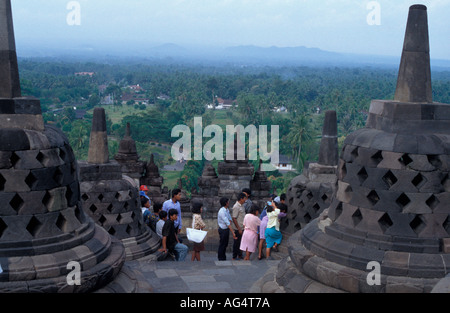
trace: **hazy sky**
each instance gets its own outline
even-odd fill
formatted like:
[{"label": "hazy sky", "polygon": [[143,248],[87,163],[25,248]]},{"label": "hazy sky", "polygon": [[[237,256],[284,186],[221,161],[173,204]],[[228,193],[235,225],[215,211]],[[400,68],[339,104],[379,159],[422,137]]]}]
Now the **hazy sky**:
[{"label": "hazy sky", "polygon": [[[419,3],[427,5],[430,31],[431,57],[439,59],[450,59],[450,0],[431,0],[427,1],[391,0],[370,1],[362,0],[149,0],[78,0],[81,25],[70,26],[67,20],[68,16],[78,16],[76,9],[68,9],[69,0],[12,0],[17,46],[20,54],[20,47],[27,45],[68,47],[109,46],[114,45],[131,51],[147,46],[171,43],[182,45],[230,46],[245,45],[291,47],[298,46],[315,47],[330,51],[398,56],[401,52],[409,5]],[[368,25],[368,15],[379,18],[381,25]],[[379,15],[375,7],[367,7],[372,2],[380,5]]]}]

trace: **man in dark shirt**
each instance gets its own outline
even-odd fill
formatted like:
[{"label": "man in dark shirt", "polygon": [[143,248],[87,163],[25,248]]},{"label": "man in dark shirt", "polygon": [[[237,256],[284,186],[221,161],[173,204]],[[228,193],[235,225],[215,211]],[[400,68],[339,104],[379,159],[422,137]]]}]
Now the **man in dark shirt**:
[{"label": "man in dark shirt", "polygon": [[249,214],[253,205],[253,203],[251,199],[252,192],[249,188],[246,188],[241,192],[247,196],[247,199],[243,205],[245,210],[246,214]]},{"label": "man in dark shirt", "polygon": [[185,245],[179,242],[177,234],[178,232],[175,227],[175,222],[178,218],[178,211],[175,209],[171,209],[169,212],[169,218],[164,225],[162,232],[162,249],[160,249],[161,252],[168,253],[166,252],[174,253],[177,261],[181,262],[185,260],[188,253],[188,247]]}]

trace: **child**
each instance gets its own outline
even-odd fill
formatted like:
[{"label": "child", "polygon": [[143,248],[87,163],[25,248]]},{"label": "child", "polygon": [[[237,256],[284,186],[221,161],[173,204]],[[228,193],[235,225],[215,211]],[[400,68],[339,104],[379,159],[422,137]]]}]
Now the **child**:
[{"label": "child", "polygon": [[268,208],[267,211],[268,221],[267,228],[265,234],[267,246],[266,249],[266,257],[269,258],[271,250],[273,247],[275,251],[279,250],[277,248],[279,244],[281,244],[282,239],[282,235],[280,231],[280,226],[279,215],[281,211],[276,205],[280,206],[282,204],[278,204],[274,201],[272,201],[273,206]]},{"label": "child", "polygon": [[286,204],[287,195],[286,194],[282,194],[281,196],[275,198],[274,201],[278,203],[279,204]]},{"label": "child", "polygon": [[253,204],[249,211],[250,213],[245,216],[244,221],[244,227],[245,229],[242,238],[240,249],[246,252],[245,261],[249,261],[252,253],[256,252],[258,244],[258,227],[260,226],[261,222],[258,216],[259,214],[260,208]]},{"label": "child", "polygon": [[260,218],[262,221],[263,219],[267,214],[267,208],[270,206],[272,206],[272,202],[273,202],[275,198],[276,200],[276,195],[272,194],[270,197],[270,202],[269,200],[261,213]]},{"label": "child", "polygon": [[277,203],[278,205],[276,206],[280,209],[280,213],[278,217],[281,220],[283,218],[287,217],[287,214],[288,210],[287,205],[285,205],[282,201],[281,203]]},{"label": "child", "polygon": [[162,232],[163,237],[162,240],[162,248],[158,251],[166,253],[168,252],[173,254],[174,252],[176,259],[179,263],[184,261],[188,253],[188,247],[180,242],[177,236],[178,232],[175,226],[175,223],[178,219],[178,211],[175,209],[171,209],[168,214],[169,218],[165,223]]},{"label": "child", "polygon": [[[202,219],[201,212],[202,214],[203,205],[200,203],[194,203],[193,206],[192,210],[193,216],[192,228],[198,230],[204,230],[206,226],[206,225]],[[194,243],[192,257],[192,263],[196,260],[200,262],[201,261],[200,252],[204,251],[205,247],[204,242],[200,242],[202,243]]]},{"label": "child", "polygon": [[149,227],[153,232],[156,232],[156,226],[158,222],[160,219],[159,214],[162,210],[162,204],[160,203],[155,203],[153,206],[153,214],[147,214],[147,216],[148,217],[144,218],[144,221]]},{"label": "child", "polygon": [[156,227],[156,232],[158,236],[162,239],[163,238],[162,234],[162,230],[166,221],[167,221],[168,217],[168,215],[166,211],[162,211],[162,209],[159,213],[159,217],[160,219],[157,224]]},{"label": "child", "polygon": [[141,201],[142,213],[144,222],[147,220],[151,213],[149,210],[151,206],[150,201],[151,200],[147,197],[143,197],[142,199],[141,197]]},{"label": "child", "polygon": [[260,232],[259,253],[258,259],[261,260],[262,260],[263,257],[262,252],[264,243],[266,239],[265,234],[268,222],[268,218],[267,214],[262,218],[260,226]]}]

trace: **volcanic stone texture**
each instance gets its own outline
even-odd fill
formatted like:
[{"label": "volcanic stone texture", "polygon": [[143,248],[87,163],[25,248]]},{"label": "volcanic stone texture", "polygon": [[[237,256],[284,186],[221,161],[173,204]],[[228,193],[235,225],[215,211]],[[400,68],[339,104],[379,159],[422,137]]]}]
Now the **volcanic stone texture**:
[{"label": "volcanic stone texture", "polygon": [[[2,270],[0,274],[0,292],[90,292],[111,282],[120,270],[125,260],[125,253],[121,243],[113,239],[102,229],[96,226],[83,212],[80,200],[80,192],[77,171],[77,164],[72,150],[67,139],[58,129],[48,126],[41,132],[32,130],[0,128],[0,263]],[[82,269],[81,278],[82,286],[68,286],[66,278],[70,271],[66,267],[72,261],[79,262]]]},{"label": "volcanic stone texture", "polygon": [[80,162],[81,196],[84,210],[96,223],[104,228],[109,234],[122,241],[125,247],[127,256],[127,260],[134,260],[156,252],[160,245],[160,238],[154,233],[144,224],[139,199],[138,190],[126,180],[122,178],[121,167],[118,163],[113,162],[97,165]]},{"label": "volcanic stone texture", "polygon": [[217,212],[220,207],[220,200],[219,195],[220,181],[214,168],[211,164],[207,164],[204,169],[202,175],[198,180],[199,189],[197,193],[192,195],[191,203],[198,202],[203,204],[204,217],[213,218],[213,213],[217,213]]},{"label": "volcanic stone texture", "polygon": [[252,191],[252,196],[251,198],[254,203],[258,205],[261,209],[265,207],[268,200],[270,200],[270,193],[272,186],[271,182],[267,178],[266,172],[262,171],[262,160],[259,168],[256,172],[253,179],[250,183],[250,188]]},{"label": "volcanic stone texture", "polygon": [[139,160],[139,156],[137,152],[136,145],[135,141],[132,139],[131,134],[130,125],[128,122],[126,133],[124,137],[119,144],[119,148],[118,152],[114,157],[117,162],[121,165],[122,169],[122,173],[135,180],[137,186],[140,185],[140,181],[143,176],[145,172],[145,163]]},{"label": "volcanic stone texture", "polygon": [[169,197],[168,192],[163,192],[162,186],[164,182],[164,178],[160,174],[159,169],[154,160],[154,156],[152,153],[150,161],[145,166],[145,174],[140,180],[140,185],[144,185],[148,187],[149,191],[148,192],[148,196],[152,199],[153,203],[163,203],[170,198]]},{"label": "volcanic stone texture", "polygon": [[282,228],[284,232],[291,234],[302,229],[313,220],[317,218],[330,206],[332,198],[336,190],[336,186],[337,180],[336,175],[339,156],[338,150],[337,129],[337,118],[336,111],[326,111],[325,116],[321,144],[319,155],[319,163],[312,163],[304,170],[303,174],[292,180],[287,193],[288,217],[282,221]]},{"label": "volcanic stone texture", "polygon": [[335,191],[336,177],[336,172],[335,167],[327,167],[330,174],[325,174],[328,179],[320,181],[318,180],[311,180],[308,171],[292,180],[287,193],[287,197],[288,213],[287,218],[282,221],[282,228],[284,232],[292,234],[302,229],[312,221],[319,217],[320,214],[330,206],[333,195]]},{"label": "volcanic stone texture", "polygon": [[[331,287],[340,288],[334,275],[332,282],[317,274],[318,270],[336,273],[335,266],[343,266],[341,270],[353,277],[353,284],[343,289],[352,292],[396,292],[400,291],[429,292],[434,284],[448,274],[450,258],[446,243],[450,235],[450,167],[450,134],[448,128],[450,106],[442,104],[408,104],[386,101],[373,101],[367,128],[359,130],[349,136],[346,140],[339,164],[338,177],[338,189],[329,209],[325,214],[326,226],[320,227],[321,220],[308,224],[301,232],[301,245],[315,256],[316,264],[302,267],[304,273]],[[371,261],[381,263],[382,285],[377,288],[368,288],[363,275]],[[391,123],[385,123],[385,119],[390,119]]]},{"label": "volcanic stone texture", "polygon": [[[49,293],[88,292],[98,290],[113,281],[119,273],[125,261],[125,253],[123,245],[117,240],[112,238],[84,214],[81,205],[79,184],[75,157],[67,139],[59,129],[44,125],[39,100],[21,97],[19,74],[18,70],[10,0],[0,0],[0,292],[31,293]],[[69,286],[68,277],[73,270],[72,261],[80,265],[79,285]]]},{"label": "volcanic stone texture", "polygon": [[[348,136],[339,162],[338,177],[338,189],[329,209],[295,236],[291,251],[291,258],[301,273],[327,286],[350,292],[430,292],[435,285],[449,273],[450,257],[449,251],[450,221],[450,105],[432,102],[429,70],[428,30],[426,7],[421,5],[412,5],[410,9],[395,101],[374,100],[371,105],[366,128],[357,131]],[[368,266],[373,261],[381,265],[381,284],[373,286],[367,283]]]},{"label": "volcanic stone texture", "polygon": [[239,159],[238,152],[239,145],[238,144],[238,137],[236,137],[234,143],[234,158],[226,158],[225,162],[220,162],[218,166],[218,174],[220,182],[219,197],[227,197],[230,201],[230,207],[232,207],[237,200],[239,194],[246,188],[250,188],[250,182],[252,181],[255,170],[246,157],[242,160]]}]

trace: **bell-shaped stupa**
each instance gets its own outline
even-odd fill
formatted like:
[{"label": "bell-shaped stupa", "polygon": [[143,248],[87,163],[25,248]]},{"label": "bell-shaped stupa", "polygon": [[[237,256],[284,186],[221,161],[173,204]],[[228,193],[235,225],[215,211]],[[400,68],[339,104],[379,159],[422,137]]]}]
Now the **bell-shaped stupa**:
[{"label": "bell-shaped stupa", "polygon": [[[304,286],[310,286],[313,281],[316,288],[339,290],[350,292],[430,292],[437,283],[449,273],[450,261],[450,105],[433,102],[431,90],[430,58],[428,36],[427,9],[424,5],[412,5],[410,9],[395,99],[391,101],[374,100],[371,105],[366,128],[356,131],[346,139],[338,169],[338,190],[329,210],[292,237],[290,243],[292,260],[300,274],[296,279],[303,279]],[[286,277],[278,279],[286,287],[290,280]],[[371,271],[380,274],[378,278]]]},{"label": "bell-shaped stupa", "polygon": [[126,127],[126,132],[124,138],[120,141],[118,153],[115,155],[114,159],[120,164],[122,169],[122,173],[134,180],[136,187],[140,186],[140,181],[144,175],[145,169],[145,162],[139,161],[139,156],[137,152],[136,143],[131,136],[131,127],[129,122]]},{"label": "bell-shaped stupa", "polygon": [[215,169],[210,162],[205,165],[202,175],[198,180],[198,191],[192,194],[191,203],[198,202],[203,203],[203,215],[207,217],[212,218],[214,213],[220,205],[219,190],[220,185],[220,181],[218,177]]},{"label": "bell-shaped stupa", "polygon": [[159,169],[155,162],[155,158],[154,154],[152,154],[149,162],[145,164],[145,174],[140,181],[140,185],[144,185],[148,187],[149,190],[147,194],[152,199],[153,203],[163,203],[169,199],[168,191],[164,192],[163,188],[164,178],[160,174]]},{"label": "bell-shaped stupa", "polygon": [[[59,129],[44,125],[39,99],[21,97],[11,6],[10,0],[0,0],[0,293],[8,292],[27,293],[88,292],[98,290],[114,280],[120,271],[125,261],[124,246],[86,216],[82,208],[76,162],[73,151],[67,139]],[[68,277],[72,270],[71,264],[78,264],[80,271],[80,282],[69,285]]]},{"label": "bell-shaped stupa", "polygon": [[144,224],[143,219],[140,200],[137,187],[132,184],[123,176],[120,163],[109,160],[108,143],[105,110],[101,108],[95,108],[93,117],[88,162],[80,162],[81,198],[83,202],[83,209],[96,223],[100,225],[111,235],[122,241],[126,249],[127,260],[138,259],[156,252],[160,246],[161,241],[159,237]]},{"label": "bell-shaped stupa", "polygon": [[318,163],[311,163],[304,169],[303,173],[292,180],[288,189],[287,194],[288,215],[282,226],[283,232],[291,234],[300,230],[313,220],[317,218],[326,209],[330,206],[331,200],[336,189],[336,184],[337,180],[336,175],[339,158],[337,133],[337,116],[336,111],[326,111],[325,116],[319,155],[319,159]]},{"label": "bell-shaped stupa", "polygon": [[227,197],[230,201],[230,207],[235,204],[239,195],[243,189],[247,188],[249,189],[255,171],[253,165],[250,164],[246,153],[245,142],[238,132],[234,137],[233,143],[230,144],[227,148],[227,153],[225,161],[218,163],[218,174],[220,182],[219,197]]}]

